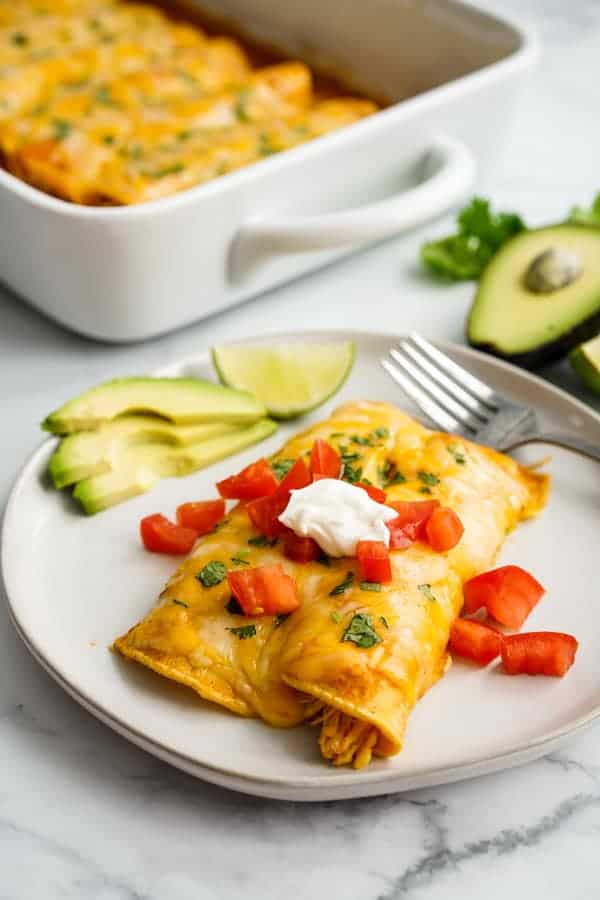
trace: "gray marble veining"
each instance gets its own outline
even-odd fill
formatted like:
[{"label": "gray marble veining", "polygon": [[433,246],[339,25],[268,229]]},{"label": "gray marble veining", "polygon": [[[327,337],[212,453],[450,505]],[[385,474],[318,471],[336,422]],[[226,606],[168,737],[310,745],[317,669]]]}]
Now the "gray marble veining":
[{"label": "gray marble veining", "polygon": [[[597,727],[574,739],[566,750],[526,766],[489,777],[405,795],[346,802],[304,805],[253,799],[204,784],[157,761],[115,735],[84,712],[51,681],[18,642],[4,609],[0,609],[0,900],[267,900],[289,897],[298,900],[342,896],[347,900],[448,900],[504,900],[508,897],[551,900],[586,900],[600,895],[600,731]],[[461,340],[470,287],[438,289],[417,274],[415,260],[422,233],[365,252],[347,262],[176,335],[139,347],[106,347],[66,335],[5,293],[0,293],[0,371],[2,422],[0,501],[3,505],[18,465],[40,440],[36,424],[61,396],[97,379],[154,367],[224,337],[310,324],[316,327],[362,327],[366,299],[384,328],[419,328],[432,337]],[[520,208],[534,222],[562,215],[573,202],[587,202],[600,186],[600,129],[597,118],[600,95],[600,4],[594,0],[485,0],[483,7],[527,15],[536,21],[545,45],[539,69],[523,93],[521,107],[501,162],[478,188],[504,206]],[[546,375],[570,389],[580,390],[564,365],[551,367]],[[449,221],[433,225],[427,233],[443,232]]]}]

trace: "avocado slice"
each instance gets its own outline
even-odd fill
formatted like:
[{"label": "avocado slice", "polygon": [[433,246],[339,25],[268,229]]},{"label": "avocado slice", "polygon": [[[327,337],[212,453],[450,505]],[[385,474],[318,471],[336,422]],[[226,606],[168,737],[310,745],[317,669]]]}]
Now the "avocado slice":
[{"label": "avocado slice", "polygon": [[600,395],[600,333],[595,338],[577,347],[570,352],[569,359],[574,370],[580,377],[584,384],[593,392]]},{"label": "avocado slice", "polygon": [[157,417],[140,415],[122,416],[106,423],[94,431],[83,431],[69,435],[62,439],[59,446],[50,459],[48,469],[55,488],[60,489],[84,479],[110,471],[124,450],[129,447],[153,443],[165,444],[175,447],[182,447],[240,430],[241,426],[223,423],[213,423],[185,426],[177,426]]},{"label": "avocado slice", "polygon": [[247,427],[238,427],[234,431],[187,446],[171,446],[159,443],[152,443],[123,447],[113,461],[113,468],[109,471],[78,481],[72,495],[81,505],[86,514],[91,515],[151,489],[160,478],[186,475],[243,449],[266,438],[276,430],[277,424],[269,419],[263,419]]},{"label": "avocado slice", "polygon": [[183,425],[218,422],[233,424],[247,424],[255,422],[267,415],[264,406],[249,393],[195,378],[130,377],[110,381],[90,389],[69,401],[48,416],[41,425],[43,429],[54,434],[69,434],[79,431],[95,429],[104,423],[126,414],[137,413],[155,414],[174,424]]},{"label": "avocado slice", "polygon": [[576,345],[597,333],[600,328],[600,230],[568,223],[524,232],[503,246],[484,270],[468,319],[467,336],[472,345],[529,368],[560,358]]}]

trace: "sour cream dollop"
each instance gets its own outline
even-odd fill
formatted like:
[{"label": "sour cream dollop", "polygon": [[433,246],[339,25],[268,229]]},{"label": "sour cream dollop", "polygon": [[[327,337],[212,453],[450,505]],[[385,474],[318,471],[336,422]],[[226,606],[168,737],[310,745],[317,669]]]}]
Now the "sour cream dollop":
[{"label": "sour cream dollop", "polygon": [[357,542],[363,540],[380,541],[389,547],[390,535],[385,523],[399,515],[394,509],[373,501],[365,491],[339,479],[319,479],[308,486],[291,492],[291,497],[285,510],[279,517],[279,521],[301,536],[313,538],[325,553],[333,557],[355,556]]}]

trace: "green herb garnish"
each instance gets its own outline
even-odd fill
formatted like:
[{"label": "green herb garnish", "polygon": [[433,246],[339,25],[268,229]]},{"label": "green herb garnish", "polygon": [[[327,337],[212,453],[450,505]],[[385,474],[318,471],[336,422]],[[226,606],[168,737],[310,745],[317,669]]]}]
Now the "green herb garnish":
[{"label": "green herb garnish", "polygon": [[350,571],[346,574],[345,579],[339,584],[330,591],[329,596],[335,596],[339,595],[343,593],[352,585],[354,577],[354,573]]},{"label": "green herb garnish", "polygon": [[258,137],[258,154],[263,157],[272,155],[278,152],[277,148],[273,144],[271,139],[268,134],[261,132]]},{"label": "green herb garnish", "polygon": [[250,89],[243,89],[239,94],[234,108],[234,112],[238,120],[242,122],[248,122],[251,118],[248,109],[248,105],[252,92]]},{"label": "green herb garnish", "polygon": [[97,88],[95,94],[95,98],[98,103],[105,105],[114,105],[115,103],[114,99],[112,96],[110,89],[107,85],[102,85]]},{"label": "green herb garnish", "polygon": [[379,439],[385,439],[389,437],[389,429],[385,427],[379,427],[372,432],[373,435]]},{"label": "green herb garnish", "polygon": [[242,565],[246,566],[250,565],[249,561],[247,558],[249,551],[238,551],[235,555],[230,558],[232,563],[238,565]]},{"label": "green herb garnish", "polygon": [[274,623],[275,627],[280,627],[287,619],[292,613],[283,613],[275,616]]},{"label": "green herb garnish", "polygon": [[15,32],[11,37],[11,43],[16,46],[20,47],[24,47],[29,43],[29,39],[25,33],[21,32]]},{"label": "green herb garnish", "polygon": [[345,435],[345,433],[341,432],[335,432],[330,434],[330,438],[337,438],[344,437]]},{"label": "green herb garnish", "polygon": [[330,615],[330,620],[336,624],[337,624],[342,621],[342,616],[339,612],[335,611],[333,611]]},{"label": "green herb garnish", "polygon": [[379,480],[382,486],[386,488],[398,484],[405,483],[407,479],[402,473],[398,471],[394,463],[390,461],[387,461],[384,466],[380,466],[377,471]]},{"label": "green herb garnish", "polygon": [[390,628],[389,624],[385,616],[381,615],[379,617],[379,621],[383,624],[386,629]]},{"label": "green herb garnish", "polygon": [[115,141],[115,136],[113,135],[105,135],[103,138],[103,143],[108,146],[113,145]]},{"label": "green herb garnish", "polygon": [[367,446],[372,447],[374,442],[373,439],[369,436],[352,435],[350,438],[350,441],[360,446]]},{"label": "green herb garnish", "polygon": [[430,583],[424,583],[419,585],[418,584],[418,589],[428,600],[433,602],[437,602],[437,599],[432,591]]},{"label": "green herb garnish", "polygon": [[381,638],[373,628],[371,615],[363,613],[358,613],[353,616],[342,637],[342,642],[352,642],[362,648],[369,648],[381,642]]},{"label": "green herb garnish", "polygon": [[256,626],[253,624],[246,625],[237,627],[228,627],[227,629],[239,639],[244,640],[256,636]]},{"label": "green herb garnish", "polygon": [[423,494],[429,495],[433,494],[430,488],[426,486],[424,486],[419,489],[419,492]]},{"label": "green herb garnish", "polygon": [[72,124],[66,120],[59,119],[55,119],[52,124],[54,129],[54,133],[56,140],[62,141],[64,139],[71,133],[72,129]]},{"label": "green herb garnish", "polygon": [[152,178],[158,179],[184,171],[185,167],[182,162],[177,162],[154,171],[142,173],[145,175]]},{"label": "green herb garnish", "polygon": [[340,448],[341,459],[343,463],[351,463],[357,461],[361,459],[360,453],[356,452],[348,452],[347,448]]},{"label": "green herb garnish", "polygon": [[568,221],[575,224],[594,227],[600,227],[600,193],[596,195],[591,207],[587,208],[576,206],[572,208],[569,216]]},{"label": "green herb garnish", "polygon": [[287,458],[288,459],[279,459],[271,463],[271,467],[280,482],[295,464],[295,460]]},{"label": "green herb garnish", "polygon": [[186,608],[190,608],[188,604],[178,599],[174,599],[173,598],[172,603]]},{"label": "green herb garnish", "polygon": [[179,131],[176,135],[177,140],[182,141],[188,140],[192,135],[193,132],[189,130],[181,130],[183,131]]},{"label": "green herb garnish", "polygon": [[440,481],[439,477],[433,473],[428,472],[421,470],[417,474],[418,479],[424,484],[430,487],[439,485]]},{"label": "green herb garnish", "polygon": [[360,583],[360,590],[365,591],[377,592],[381,592],[382,588],[381,583],[368,581],[364,581]]},{"label": "green herb garnish", "polygon": [[440,240],[426,243],[421,247],[421,260],[425,267],[436,275],[451,280],[467,280],[479,278],[484,268],[501,246],[514,236],[527,228],[518,214],[510,213],[491,213],[489,201],[476,197],[459,213],[457,221],[458,229],[456,233]]},{"label": "green herb garnish", "polygon": [[233,615],[244,615],[243,611],[236,597],[232,595],[229,600],[225,607],[228,612]]},{"label": "green herb garnish", "polygon": [[345,462],[342,473],[342,479],[343,479],[351,483],[355,483],[361,480],[362,473],[362,467],[358,466],[353,466],[350,462]]},{"label": "green herb garnish", "polygon": [[448,453],[454,458],[455,462],[459,465],[466,465],[466,458],[464,454],[456,443],[448,444],[446,448]]},{"label": "green herb garnish", "polygon": [[208,588],[220,584],[225,578],[227,574],[227,568],[221,561],[212,561],[203,567],[196,577],[203,585],[203,586]]},{"label": "green herb garnish", "polygon": [[267,547],[265,546],[273,547],[277,544],[278,538],[269,539],[263,535],[259,535],[248,539],[248,544],[252,546],[259,547]]}]

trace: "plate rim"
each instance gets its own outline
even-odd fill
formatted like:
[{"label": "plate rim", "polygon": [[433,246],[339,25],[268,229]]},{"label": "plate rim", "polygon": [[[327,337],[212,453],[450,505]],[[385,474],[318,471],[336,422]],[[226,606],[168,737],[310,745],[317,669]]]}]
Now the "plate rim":
[{"label": "plate rim", "polygon": [[[396,793],[422,786],[449,783],[500,770],[543,755],[554,745],[587,727],[600,717],[600,703],[568,724],[500,752],[464,761],[451,767],[434,766],[412,775],[400,774],[392,770],[349,771],[330,776],[325,769],[322,774],[301,776],[275,775],[267,777],[220,766],[194,757],[148,736],[115,714],[78,687],[45,656],[43,650],[21,622],[9,588],[7,575],[10,571],[7,535],[23,487],[34,472],[39,472],[39,462],[56,442],[56,437],[47,437],[30,453],[14,479],[5,508],[0,536],[0,567],[9,619],[30,654],[65,692],[102,723],[147,752],[196,777],[235,790],[268,798],[302,800],[302,795],[318,789],[318,797],[305,796],[305,800],[353,798],[381,793]],[[559,387],[526,370],[472,348],[452,342],[436,340],[435,344],[446,350],[457,351],[459,355],[474,358],[518,376],[570,405],[587,419],[600,425],[600,413]],[[393,343],[402,333],[387,334],[379,331],[357,331],[353,329],[313,329],[270,333],[233,340],[234,345],[287,339],[294,341],[319,338],[325,341],[340,339],[354,340],[359,347],[361,341],[373,339]],[[199,352],[155,369],[156,373],[210,359],[210,348],[205,346]]]}]

